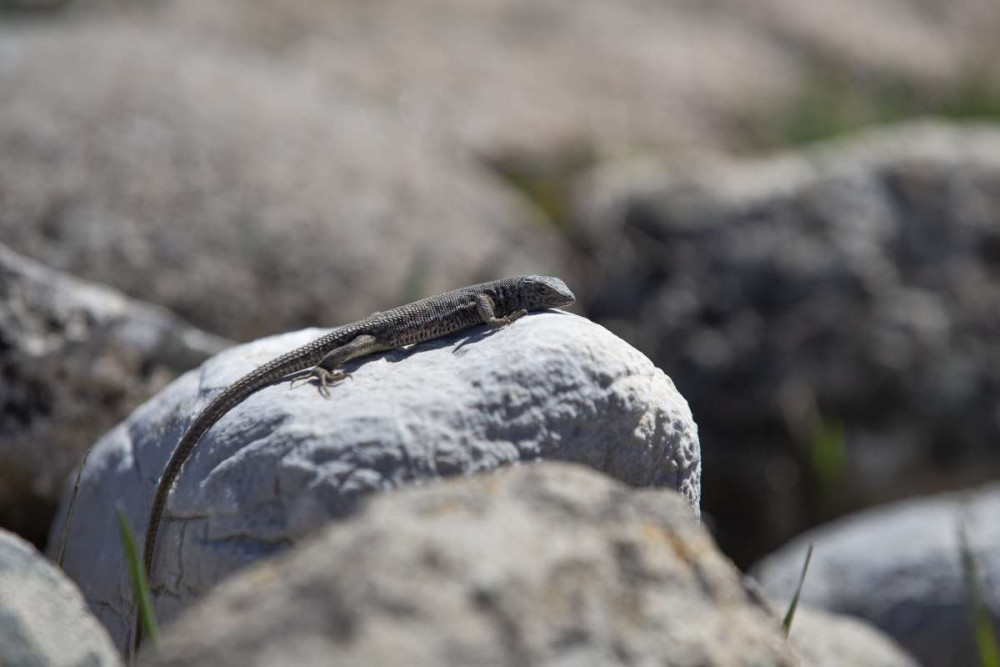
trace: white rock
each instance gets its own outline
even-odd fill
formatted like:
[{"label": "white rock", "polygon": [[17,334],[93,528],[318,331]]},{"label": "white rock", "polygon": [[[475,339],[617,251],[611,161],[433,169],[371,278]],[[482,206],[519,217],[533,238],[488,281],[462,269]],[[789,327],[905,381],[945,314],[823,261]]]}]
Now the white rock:
[{"label": "white rock", "polygon": [[[495,333],[483,327],[410,350],[361,359],[348,366],[353,378],[335,387],[328,401],[312,385],[289,389],[287,382],[265,389],[232,410],[203,439],[186,466],[168,502],[152,579],[161,619],[170,620],[183,606],[240,566],[287,546],[332,518],[349,515],[360,496],[409,483],[487,470],[523,461],[554,459],[584,463],[634,486],[662,486],[678,489],[696,510],[700,492],[700,455],[696,428],[687,405],[670,380],[643,355],[600,326],[565,312],[548,312],[529,316]],[[179,379],[103,438],[92,454],[82,486],[66,566],[120,646],[131,629],[133,610],[115,522],[114,503],[123,502],[139,535],[143,534],[154,484],[187,424],[220,389],[259,365],[322,334],[320,330],[307,330],[261,340],[229,350]]]}]

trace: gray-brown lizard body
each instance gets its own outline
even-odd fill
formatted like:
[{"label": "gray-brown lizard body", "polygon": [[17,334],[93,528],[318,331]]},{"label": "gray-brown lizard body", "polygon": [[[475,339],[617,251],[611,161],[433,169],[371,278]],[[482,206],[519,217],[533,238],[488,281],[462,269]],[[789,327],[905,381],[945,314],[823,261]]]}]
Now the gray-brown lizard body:
[{"label": "gray-brown lizard body", "polygon": [[[574,302],[574,296],[562,280],[550,277],[523,276],[474,285],[372,315],[360,321],[340,327],[308,344],[283,355],[249,373],[232,384],[215,397],[189,426],[171,456],[157,485],[145,534],[143,565],[148,580],[151,576],[158,530],[168,495],[182,468],[202,436],[231,409],[254,393],[293,373],[309,369],[320,382],[320,392],[327,396],[327,383],[346,377],[338,368],[351,359],[370,354],[424,342],[483,323],[496,327],[509,324],[529,311],[564,306]],[[133,646],[137,651],[141,638],[141,626],[137,617]]]}]

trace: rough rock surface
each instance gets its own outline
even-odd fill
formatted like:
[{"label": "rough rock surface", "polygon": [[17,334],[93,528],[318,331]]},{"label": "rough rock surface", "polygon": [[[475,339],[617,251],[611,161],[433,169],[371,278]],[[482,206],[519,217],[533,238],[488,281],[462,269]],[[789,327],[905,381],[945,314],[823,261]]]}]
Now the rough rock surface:
[{"label": "rough rock surface", "polygon": [[967,485],[1000,473],[1000,253],[1000,131],[992,126],[917,123],[767,159],[608,167],[579,189],[579,229],[594,243],[603,266],[582,305],[587,313],[647,352],[673,377],[699,416],[707,474],[703,510],[717,521],[722,549],[743,566],[807,526],[845,511],[901,496]]},{"label": "rough rock surface", "polygon": [[804,534],[755,566],[753,572],[769,595],[783,602],[791,598],[807,543],[815,543],[814,553],[802,594],[802,602],[866,620],[896,640],[924,665],[931,667],[980,664],[972,628],[970,599],[960,562],[959,522],[966,521],[968,538],[976,563],[983,596],[992,613],[995,630],[1000,630],[1000,484],[992,484],[967,495],[951,494],[933,498],[906,501],[856,514]]},{"label": "rough rock surface", "polygon": [[16,535],[0,529],[0,663],[6,667],[72,667],[84,665],[91,667],[120,666],[122,662],[106,631],[87,609],[80,592],[64,574],[31,546]]},{"label": "rough rock surface", "polygon": [[114,290],[78,281],[20,256],[0,245],[0,524],[42,545],[67,476],[85,449],[144,400],[164,387],[173,377],[227,347],[227,342],[199,331],[160,308],[132,301]]},{"label": "rough rock surface", "polygon": [[668,490],[632,490],[584,467],[542,462],[506,471],[378,496],[357,517],[328,529],[289,554],[265,561],[224,583],[171,627],[145,665],[261,665],[291,662],[301,665],[544,665],[798,665],[780,632],[779,623],[741,586],[741,576],[696,522],[683,498]]},{"label": "rough rock surface", "polygon": [[15,91],[0,108],[0,235],[12,248],[81,277],[106,283],[144,300],[164,305],[208,330],[239,339],[301,327],[348,322],[421,293],[436,293],[498,276],[534,273],[569,276],[561,261],[562,247],[551,228],[538,223],[528,206],[496,185],[489,174],[346,86],[324,86],[308,68],[286,68],[257,59],[227,55],[155,24],[106,18],[0,27],[0,89]]},{"label": "rough rock surface", "polygon": [[[697,430],[687,406],[669,378],[635,350],[603,328],[569,313],[555,311],[530,315],[497,332],[483,327],[429,344],[351,363],[352,379],[337,385],[328,401],[311,385],[289,389],[287,381],[260,392],[235,408],[205,436],[187,464],[168,502],[152,581],[161,618],[169,621],[180,608],[238,567],[289,545],[325,522],[351,513],[360,497],[379,490],[538,459],[557,459],[584,463],[635,486],[664,486],[680,490],[694,509],[698,506],[700,470]],[[66,562],[68,570],[121,647],[130,630],[133,614],[113,509],[117,500],[125,506],[138,533],[143,534],[154,483],[186,426],[216,392],[255,367],[322,334],[320,330],[305,330],[233,348],[179,379],[104,438],[91,454],[81,489]]]},{"label": "rough rock surface", "polygon": [[802,655],[805,663],[819,667],[918,667],[919,663],[905,652],[897,643],[872,626],[858,619],[843,615],[832,614],[821,610],[800,606],[796,612],[789,639]]}]

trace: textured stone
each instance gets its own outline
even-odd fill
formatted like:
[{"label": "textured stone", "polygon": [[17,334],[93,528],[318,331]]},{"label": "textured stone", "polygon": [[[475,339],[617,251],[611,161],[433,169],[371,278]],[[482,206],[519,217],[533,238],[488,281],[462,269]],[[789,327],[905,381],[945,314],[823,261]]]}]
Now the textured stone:
[{"label": "textured stone", "polygon": [[764,159],[695,161],[609,166],[581,186],[577,205],[580,233],[601,249],[599,279],[581,289],[584,310],[645,351],[676,380],[700,418],[706,464],[705,511],[717,521],[722,549],[744,566],[805,527],[846,511],[893,498],[968,485],[1000,473],[1000,250],[1000,132],[995,127],[916,123]]},{"label": "textured stone", "polygon": [[[700,468],[697,431],[686,403],[669,379],[645,357],[606,330],[580,317],[557,311],[530,315],[497,332],[482,327],[425,345],[352,362],[352,379],[336,385],[328,401],[312,385],[289,389],[287,382],[265,389],[238,406],[201,440],[168,501],[152,581],[161,618],[169,621],[179,609],[240,566],[288,546],[327,521],[351,514],[359,498],[376,491],[538,459],[557,459],[587,464],[635,486],[665,486],[680,490],[694,509],[698,507]],[[155,482],[187,424],[217,391],[264,362],[319,336],[320,330],[305,330],[233,348],[176,381],[104,438],[93,451],[83,481],[65,565],[120,645],[131,629],[133,609],[118,542],[113,503],[123,502],[139,535],[143,533]]]},{"label": "textured stone", "polygon": [[963,577],[958,532],[961,520],[967,523],[967,536],[976,562],[982,595],[991,610],[995,632],[1000,632],[1000,492],[1000,485],[994,484],[973,492],[905,501],[859,513],[806,533],[754,566],[754,573],[768,593],[783,602],[792,596],[807,543],[815,543],[814,553],[802,594],[802,601],[817,607],[862,618],[892,637],[923,664],[931,667],[980,664],[972,628],[969,592]]},{"label": "textured stone", "polygon": [[15,535],[0,528],[0,663],[6,667],[74,667],[84,665],[91,667],[116,667],[123,664],[107,632],[89,612],[79,591],[65,575],[31,546]]},{"label": "textured stone", "polygon": [[66,478],[85,448],[152,394],[164,387],[173,377],[227,347],[227,342],[199,331],[164,310],[125,298],[117,291],[79,281],[20,256],[0,245],[0,524],[42,545]]},{"label": "textured stone", "polygon": [[780,624],[743,589],[739,572],[720,554],[705,530],[696,524],[684,498],[669,490],[633,490],[586,468],[558,463],[540,463],[377,497],[358,516],[326,530],[287,555],[265,561],[227,581],[170,627],[158,648],[142,665],[375,665],[406,664],[414,667],[448,665],[798,665],[781,633]]}]

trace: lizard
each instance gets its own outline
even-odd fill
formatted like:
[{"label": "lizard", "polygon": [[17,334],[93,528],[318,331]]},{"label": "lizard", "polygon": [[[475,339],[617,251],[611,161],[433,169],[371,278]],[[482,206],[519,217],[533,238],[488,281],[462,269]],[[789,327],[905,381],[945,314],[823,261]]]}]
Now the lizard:
[{"label": "lizard", "polygon": [[[326,398],[330,397],[329,386],[350,376],[340,368],[351,359],[425,342],[481,324],[497,328],[509,325],[530,311],[561,307],[574,303],[575,296],[560,278],[542,276],[519,276],[473,285],[371,315],[359,321],[338,327],[312,342],[284,354],[246,374],[217,394],[190,424],[173,450],[156,486],[145,533],[143,553],[143,566],[147,581],[151,580],[158,531],[168,496],[185,463],[204,434],[234,407],[256,392],[288,376],[308,370],[308,374],[292,381],[317,379],[319,392]],[[132,653],[138,652],[142,634],[141,619],[137,612]]]}]

